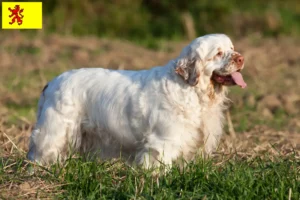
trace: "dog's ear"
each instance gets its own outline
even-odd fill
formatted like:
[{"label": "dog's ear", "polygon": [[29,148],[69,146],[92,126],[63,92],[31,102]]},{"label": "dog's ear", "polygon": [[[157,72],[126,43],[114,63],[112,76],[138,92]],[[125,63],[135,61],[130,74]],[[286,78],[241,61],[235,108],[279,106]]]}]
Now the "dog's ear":
[{"label": "dog's ear", "polygon": [[197,65],[197,60],[195,59],[181,58],[177,61],[176,65],[175,72],[183,78],[189,85],[194,86],[198,84],[200,76],[200,72],[196,65]]}]

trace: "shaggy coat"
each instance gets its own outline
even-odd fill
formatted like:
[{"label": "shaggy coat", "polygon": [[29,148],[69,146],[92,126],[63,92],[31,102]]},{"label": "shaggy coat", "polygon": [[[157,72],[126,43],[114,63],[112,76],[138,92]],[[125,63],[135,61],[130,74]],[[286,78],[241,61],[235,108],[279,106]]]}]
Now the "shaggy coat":
[{"label": "shaggy coat", "polygon": [[83,153],[94,153],[102,159],[122,158],[131,163],[133,162],[148,167],[161,163],[170,164],[180,158],[190,161],[200,151],[209,154],[215,149],[222,133],[223,110],[226,99],[227,85],[235,85],[246,86],[239,71],[244,67],[243,57],[235,51],[231,41],[225,34],[211,34],[196,39],[183,49],[179,57],[171,61],[162,67],[155,67],[149,70],[136,71],[101,69],[103,68],[86,68],[68,71],[53,79],[43,90],[38,105],[37,122],[32,133],[29,146],[28,158],[42,164],[47,164],[64,159],[71,150]]}]

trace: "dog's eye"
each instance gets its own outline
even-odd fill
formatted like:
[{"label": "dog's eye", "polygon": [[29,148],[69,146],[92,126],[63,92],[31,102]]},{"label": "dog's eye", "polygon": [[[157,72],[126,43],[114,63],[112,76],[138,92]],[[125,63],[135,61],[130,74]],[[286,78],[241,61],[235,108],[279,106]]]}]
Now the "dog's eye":
[{"label": "dog's eye", "polygon": [[221,57],[223,55],[223,51],[222,53],[221,51],[217,53],[217,56]]}]

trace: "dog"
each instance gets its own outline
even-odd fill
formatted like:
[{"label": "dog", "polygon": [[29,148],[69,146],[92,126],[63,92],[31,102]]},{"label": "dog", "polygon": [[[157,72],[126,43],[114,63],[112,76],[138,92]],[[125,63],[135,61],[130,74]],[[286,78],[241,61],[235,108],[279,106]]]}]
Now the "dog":
[{"label": "dog", "polygon": [[94,154],[104,160],[114,158],[122,158],[131,163],[135,163],[144,167],[158,166],[162,163],[169,165],[181,158],[191,162],[200,151],[209,156],[216,148],[222,134],[223,120],[223,112],[225,108],[227,90],[228,86],[237,85],[245,89],[246,84],[240,71],[244,68],[244,59],[242,55],[234,50],[234,47],[229,37],[223,34],[210,34],[197,38],[185,47],[177,58],[170,61],[164,66],[157,67],[147,70],[134,71],[97,68],[85,68],[68,71],[55,78],[45,86],[38,104],[37,121],[30,138],[29,151],[27,155],[28,159],[44,165],[59,161],[63,161],[71,151],[79,152],[83,154]]}]

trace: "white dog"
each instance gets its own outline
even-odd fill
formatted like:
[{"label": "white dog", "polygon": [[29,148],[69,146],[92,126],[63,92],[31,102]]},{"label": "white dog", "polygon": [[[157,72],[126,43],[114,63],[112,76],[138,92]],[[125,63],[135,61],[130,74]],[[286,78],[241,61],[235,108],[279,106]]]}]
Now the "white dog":
[{"label": "white dog", "polygon": [[246,85],[240,72],[244,65],[244,59],[239,53],[234,51],[234,47],[231,41],[225,34],[212,34],[195,39],[191,44],[184,48],[179,57],[169,62],[166,66],[153,68],[149,70],[137,71],[113,70],[98,68],[87,68],[68,71],[57,77],[46,85],[39,100],[37,122],[31,136],[28,155],[29,159],[45,165],[65,158],[71,149],[81,153],[94,153],[102,159],[119,158],[120,156],[127,161],[141,164],[145,167],[153,166],[161,163],[170,164],[180,158],[190,161],[202,147],[204,152],[208,154],[215,150],[222,132],[222,124],[224,104],[226,100],[226,85],[240,85],[243,89]]}]

